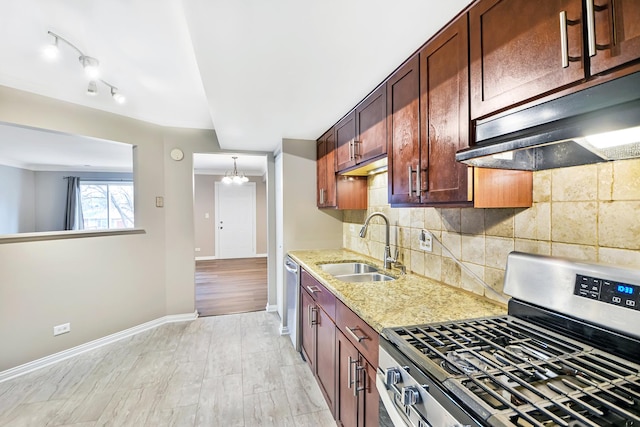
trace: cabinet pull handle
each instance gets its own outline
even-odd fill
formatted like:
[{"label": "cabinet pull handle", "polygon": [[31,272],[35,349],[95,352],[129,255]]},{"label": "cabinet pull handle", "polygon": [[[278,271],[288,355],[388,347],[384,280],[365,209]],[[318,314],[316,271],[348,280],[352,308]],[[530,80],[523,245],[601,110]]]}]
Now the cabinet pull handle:
[{"label": "cabinet pull handle", "polygon": [[349,141],[349,160],[354,160],[355,156],[355,151],[354,146],[353,139]]},{"label": "cabinet pull handle", "polygon": [[596,49],[595,26],[595,19],[594,0],[586,0],[586,9],[587,31],[588,53],[590,57],[597,55],[596,54]]},{"label": "cabinet pull handle", "polygon": [[356,140],[354,138],[354,161],[357,157],[361,157],[360,148],[362,144],[362,141]]},{"label": "cabinet pull handle", "polygon": [[348,384],[348,388],[351,388],[354,384],[352,370],[352,366],[358,361],[352,359],[351,356],[348,356],[348,379],[347,377]]},{"label": "cabinet pull handle", "polygon": [[[561,11],[559,15],[560,25],[560,34],[561,48],[562,68],[567,68],[569,65],[568,42],[567,27],[567,15],[566,11]],[[589,3],[590,1],[586,2]]]},{"label": "cabinet pull handle", "polygon": [[420,197],[421,195],[421,175],[419,165],[418,165],[416,169],[416,196]]},{"label": "cabinet pull handle", "polygon": [[369,338],[365,335],[361,336],[359,336],[354,332],[358,329],[357,327],[351,328],[347,326],[345,326],[345,329],[349,335],[350,335],[358,342],[360,342],[364,340]]},{"label": "cabinet pull handle", "polygon": [[321,188],[320,191],[320,204],[324,204],[324,189]]},{"label": "cabinet pull handle", "polygon": [[409,197],[411,197],[413,192],[412,187],[412,175],[413,171],[411,165],[410,165],[406,168],[408,168],[408,193]]},{"label": "cabinet pull handle", "polygon": [[320,292],[320,290],[317,286],[313,286],[310,285],[306,286],[307,290],[312,294],[315,294],[316,292]]},{"label": "cabinet pull handle", "polygon": [[310,328],[314,327],[313,326],[312,319],[312,306],[310,305],[308,305],[308,323]]},{"label": "cabinet pull handle", "polygon": [[310,306],[311,308],[310,323],[311,327],[318,324],[317,319],[317,307],[314,307]]},{"label": "cabinet pull handle", "polygon": [[[356,365],[356,375],[354,387],[354,396],[358,397],[357,396],[360,391],[364,391],[366,388],[366,377],[364,374],[364,366],[360,365]],[[362,386],[358,388],[358,384],[362,381]]]}]

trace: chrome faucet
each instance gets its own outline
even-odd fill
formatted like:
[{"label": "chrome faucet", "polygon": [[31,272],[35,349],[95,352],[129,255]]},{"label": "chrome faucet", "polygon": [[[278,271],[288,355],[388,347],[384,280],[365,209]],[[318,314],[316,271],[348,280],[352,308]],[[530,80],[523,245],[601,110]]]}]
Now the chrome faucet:
[{"label": "chrome faucet", "polygon": [[[398,250],[396,249],[395,257],[392,257],[391,254],[389,238],[390,234],[390,227],[388,218],[381,212],[372,212],[366,219],[361,229],[359,234],[361,238],[365,238],[366,234],[370,220],[374,217],[379,216],[384,220],[385,224],[385,245],[383,263],[383,269],[390,269],[392,265],[397,264]],[[404,266],[401,266],[403,271],[404,271]]]}]

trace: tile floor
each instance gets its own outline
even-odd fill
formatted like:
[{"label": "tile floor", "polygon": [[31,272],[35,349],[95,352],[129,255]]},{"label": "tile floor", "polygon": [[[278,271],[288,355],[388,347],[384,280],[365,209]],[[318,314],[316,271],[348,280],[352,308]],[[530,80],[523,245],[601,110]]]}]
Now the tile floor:
[{"label": "tile floor", "polygon": [[58,426],[90,427],[101,426],[150,426],[223,426],[332,427],[336,426],[310,370],[294,350],[288,337],[278,336],[279,319],[276,313],[257,312],[223,316],[200,318],[192,322],[168,324],[0,384],[0,426],[24,427]]}]

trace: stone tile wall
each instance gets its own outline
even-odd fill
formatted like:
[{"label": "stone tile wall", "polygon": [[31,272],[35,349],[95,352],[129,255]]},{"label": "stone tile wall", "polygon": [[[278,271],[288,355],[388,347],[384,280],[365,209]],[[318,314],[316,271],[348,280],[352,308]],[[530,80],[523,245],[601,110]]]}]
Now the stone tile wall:
[{"label": "stone tile wall", "polygon": [[[533,207],[526,209],[419,208],[391,208],[387,202],[387,173],[369,177],[369,209],[365,211],[345,211],[343,219],[343,247],[381,259],[384,246],[384,228],[381,218],[373,219],[366,238],[362,239],[358,234],[366,215],[379,210],[390,218],[392,252],[397,246],[403,264],[411,271],[475,293],[491,295],[473,274],[501,293],[507,254],[514,250],[624,266],[640,269],[640,159],[635,159],[575,167],[534,172]],[[472,274],[459,267],[435,240],[432,253],[419,250],[418,238],[423,228],[429,230]]]}]

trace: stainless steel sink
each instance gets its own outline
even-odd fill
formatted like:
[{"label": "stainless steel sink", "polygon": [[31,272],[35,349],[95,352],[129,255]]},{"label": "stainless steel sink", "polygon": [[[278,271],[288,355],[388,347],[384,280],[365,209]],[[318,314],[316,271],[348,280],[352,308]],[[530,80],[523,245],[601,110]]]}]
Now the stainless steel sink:
[{"label": "stainless steel sink", "polygon": [[388,281],[392,281],[396,278],[380,273],[375,272],[373,273],[367,273],[353,274],[333,276],[337,279],[346,282],[371,282]]},{"label": "stainless steel sink", "polygon": [[321,264],[320,267],[323,271],[328,273],[334,276],[344,275],[348,275],[366,273],[376,272],[379,270],[377,268],[368,264],[357,262],[347,262],[345,263],[339,263]]}]

